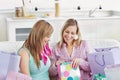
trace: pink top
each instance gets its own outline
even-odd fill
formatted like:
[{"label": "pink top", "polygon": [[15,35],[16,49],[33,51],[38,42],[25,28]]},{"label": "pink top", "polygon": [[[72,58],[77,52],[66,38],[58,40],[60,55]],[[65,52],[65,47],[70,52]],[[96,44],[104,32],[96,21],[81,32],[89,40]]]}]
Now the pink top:
[{"label": "pink top", "polygon": [[[87,60],[87,55],[89,51],[88,50],[87,44],[86,41],[83,40],[80,45],[81,46],[76,47],[78,48],[74,47],[72,53],[72,54],[73,55],[69,56],[66,48],[66,44],[63,44],[62,48],[60,49],[56,46],[58,45],[54,46],[54,47],[52,51],[51,57],[50,57],[52,64],[49,70],[50,74],[50,76],[51,80],[58,80],[58,78],[57,74],[58,76],[57,69],[57,68],[54,63],[58,60],[71,61],[75,58],[81,58],[80,65],[79,66],[80,70],[81,74],[80,72],[82,79],[83,80],[89,80],[87,79],[92,80],[90,79],[89,79],[91,75],[89,74],[91,73],[89,64]],[[57,78],[55,78],[56,76]]]}]

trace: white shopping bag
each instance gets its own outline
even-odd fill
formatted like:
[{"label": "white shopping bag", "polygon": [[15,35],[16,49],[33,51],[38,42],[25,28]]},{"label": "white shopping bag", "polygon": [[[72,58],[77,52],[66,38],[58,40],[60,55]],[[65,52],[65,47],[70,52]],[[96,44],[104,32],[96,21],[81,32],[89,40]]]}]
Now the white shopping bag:
[{"label": "white shopping bag", "polygon": [[105,74],[108,79],[109,80],[120,80],[120,64],[115,64],[117,65],[110,65],[106,67],[105,66],[104,72],[105,70]]}]

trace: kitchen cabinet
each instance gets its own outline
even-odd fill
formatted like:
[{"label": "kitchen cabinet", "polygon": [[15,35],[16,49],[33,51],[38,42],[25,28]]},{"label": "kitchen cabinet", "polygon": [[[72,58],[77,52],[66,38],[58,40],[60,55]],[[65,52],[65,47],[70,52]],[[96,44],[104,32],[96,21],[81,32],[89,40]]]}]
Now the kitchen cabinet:
[{"label": "kitchen cabinet", "polygon": [[8,41],[24,41],[27,37],[28,36],[30,31],[31,31],[31,29],[34,24],[33,25],[34,21],[31,21],[27,20],[29,21],[17,20],[11,20],[11,18],[8,18],[7,21],[7,35]]},{"label": "kitchen cabinet", "polygon": [[[16,19],[8,18],[6,19],[7,21],[7,37],[8,39],[6,40],[11,41],[23,41],[28,37],[29,33],[31,30],[34,24],[39,20],[41,19]],[[59,40],[60,38],[57,36],[60,35],[60,31],[63,23],[65,21],[63,19],[58,21],[59,20],[52,19],[48,19],[45,21],[48,21],[51,25],[52,23],[52,25],[54,28],[54,34],[52,35],[51,42],[54,42]]]},{"label": "kitchen cabinet", "polygon": [[[98,19],[91,19],[93,18],[89,19],[88,18],[86,19],[77,19],[79,23],[81,34],[82,35],[82,39],[115,39],[120,41],[120,33],[119,35],[120,30],[119,25],[120,27],[120,18],[106,19],[102,18]],[[24,41],[27,37],[28,36],[30,31],[31,31],[31,29],[35,22],[41,19],[44,19],[50,23],[54,27],[54,31],[50,42],[56,42],[60,40],[60,36],[62,27],[64,23],[67,19],[68,18],[48,18],[32,19],[26,19],[16,20],[15,18],[15,20],[11,18],[7,18],[7,35],[8,41]]]}]

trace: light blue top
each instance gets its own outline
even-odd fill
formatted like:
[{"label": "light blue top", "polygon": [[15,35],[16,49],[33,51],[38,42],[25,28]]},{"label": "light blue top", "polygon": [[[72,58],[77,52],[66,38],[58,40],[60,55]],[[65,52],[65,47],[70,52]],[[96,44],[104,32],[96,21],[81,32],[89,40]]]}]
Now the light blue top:
[{"label": "light blue top", "polygon": [[46,66],[42,60],[40,60],[40,68],[38,69],[36,65],[32,56],[27,48],[26,48],[28,52],[28,53],[30,56],[29,67],[30,75],[32,78],[32,80],[50,80],[49,77],[49,75],[48,70],[51,64],[49,57],[47,60]]}]

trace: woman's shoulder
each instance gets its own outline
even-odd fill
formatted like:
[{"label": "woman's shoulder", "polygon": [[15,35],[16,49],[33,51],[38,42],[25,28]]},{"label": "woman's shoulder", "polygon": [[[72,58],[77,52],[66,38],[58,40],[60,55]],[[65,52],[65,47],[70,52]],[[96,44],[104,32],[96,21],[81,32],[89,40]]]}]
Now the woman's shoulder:
[{"label": "woman's shoulder", "polygon": [[82,43],[86,43],[88,41],[86,40],[81,40]]},{"label": "woman's shoulder", "polygon": [[18,54],[22,57],[26,56],[27,57],[28,56],[29,58],[30,54],[27,50],[27,49],[23,47],[19,50]]},{"label": "woman's shoulder", "polygon": [[83,44],[87,44],[87,41],[85,40],[81,40],[80,45]]},{"label": "woman's shoulder", "polygon": [[59,49],[58,44],[59,43],[55,43],[52,48],[53,50],[58,49]]},{"label": "woman's shoulder", "polygon": [[87,41],[85,40],[81,40],[81,41],[78,47],[83,47],[87,46]]},{"label": "woman's shoulder", "polygon": [[56,54],[61,52],[61,48],[57,45],[59,44],[57,43],[53,46],[52,50],[54,54],[55,53]]}]

